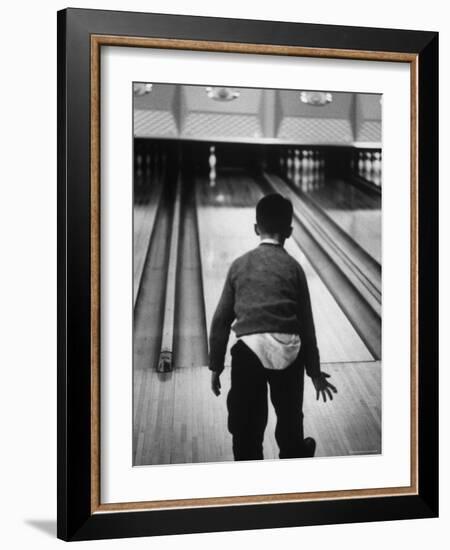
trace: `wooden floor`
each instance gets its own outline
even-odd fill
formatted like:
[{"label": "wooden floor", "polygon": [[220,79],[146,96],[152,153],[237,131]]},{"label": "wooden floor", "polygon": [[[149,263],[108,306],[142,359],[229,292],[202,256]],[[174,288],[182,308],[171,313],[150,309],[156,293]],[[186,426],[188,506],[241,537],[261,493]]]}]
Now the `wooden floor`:
[{"label": "wooden floor", "polygon": [[355,186],[348,182],[338,179],[325,179],[322,185],[314,188],[310,191],[306,191],[323,209],[339,209],[348,211],[355,210],[370,210],[381,211],[381,195],[371,194]]},{"label": "wooden floor", "polygon": [[220,171],[213,185],[207,178],[198,178],[196,187],[197,193],[197,202],[199,206],[232,207],[250,207],[254,208],[258,201],[263,195],[261,189],[255,184],[254,180],[241,170]]},{"label": "wooden floor", "polygon": [[381,196],[369,194],[349,183],[341,180],[325,180],[323,185],[305,192],[312,200],[330,216],[332,220],[351,237],[378,262],[381,262]]},{"label": "wooden floor", "polygon": [[[161,328],[164,317],[164,300],[160,299],[165,296],[167,266],[169,258],[169,250],[166,244],[170,239],[171,233],[171,216],[170,209],[163,198],[161,207],[158,211],[154,229],[141,278],[141,282],[134,311],[133,336],[133,373],[135,374],[143,369],[154,370],[159,360],[161,341]],[[139,395],[147,390],[134,379],[134,400]]]},{"label": "wooden floor", "polygon": [[133,295],[134,305],[136,304],[136,300],[144,268],[145,261],[155,221],[161,194],[162,186],[158,179],[154,183],[150,197],[147,203],[143,204],[134,204],[133,209]]},{"label": "wooden floor", "polygon": [[[216,398],[209,389],[210,373],[206,367],[179,368],[169,374],[159,374],[151,369],[141,369],[134,373],[145,390],[141,392],[136,407],[135,436],[137,440],[134,465],[168,464],[229,461],[233,460],[230,435],[227,429],[226,396],[229,388],[230,368],[226,369],[222,375],[222,395]],[[317,444],[316,456],[337,456],[373,454],[381,452],[381,366],[379,362],[358,363],[323,364],[322,369],[332,375],[331,381],[338,387],[338,393],[331,402],[317,402],[312,384],[307,377],[305,382],[304,411],[305,436],[315,437]],[[264,459],[278,459],[278,450],[274,437],[275,418],[271,404],[264,444]]]}]

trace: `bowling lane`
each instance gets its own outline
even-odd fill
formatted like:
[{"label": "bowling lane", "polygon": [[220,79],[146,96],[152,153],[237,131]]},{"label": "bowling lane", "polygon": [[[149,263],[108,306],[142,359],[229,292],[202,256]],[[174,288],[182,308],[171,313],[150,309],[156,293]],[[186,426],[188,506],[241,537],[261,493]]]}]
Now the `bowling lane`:
[{"label": "bowling lane", "polygon": [[145,444],[145,439],[148,435],[147,417],[154,418],[148,411],[154,404],[150,397],[152,379],[148,374],[156,371],[155,367],[158,363],[161,346],[161,332],[164,315],[164,300],[169,252],[167,245],[171,235],[172,206],[164,195],[158,212],[143,271],[140,290],[134,311],[133,334],[133,398],[134,402],[133,443],[134,447],[133,454],[137,453]]},{"label": "bowling lane", "polygon": [[295,178],[293,173],[292,184],[299,194],[303,194],[326,213],[333,221],[378,262],[381,263],[381,195],[370,194],[341,179],[334,179],[324,178],[323,174],[316,170],[300,172]]},{"label": "bowling lane", "polygon": [[155,222],[157,212],[160,201],[162,186],[160,180],[155,178],[148,201],[145,204],[136,202],[133,207],[133,301],[134,306],[135,306],[148,249]]},{"label": "bowling lane", "polygon": [[208,365],[208,353],[206,335],[206,326],[201,275],[201,264],[196,213],[195,198],[191,183],[185,180],[183,188],[179,242],[179,248],[177,262],[177,280],[174,333],[173,341],[174,363],[175,368]]},{"label": "bowling lane", "polygon": [[[215,187],[210,187],[208,180],[197,179],[197,205],[204,294],[207,326],[209,330],[213,314],[221,293],[226,273],[230,264],[237,256],[258,245],[258,239],[253,230],[255,204],[263,194],[260,188],[251,177],[241,173],[239,177],[219,175]],[[308,279],[320,353],[322,362],[372,361],[373,357],[315,271],[293,240],[289,239],[286,243],[286,250],[301,263]],[[230,364],[229,350],[236,339],[232,331],[225,363]]]}]

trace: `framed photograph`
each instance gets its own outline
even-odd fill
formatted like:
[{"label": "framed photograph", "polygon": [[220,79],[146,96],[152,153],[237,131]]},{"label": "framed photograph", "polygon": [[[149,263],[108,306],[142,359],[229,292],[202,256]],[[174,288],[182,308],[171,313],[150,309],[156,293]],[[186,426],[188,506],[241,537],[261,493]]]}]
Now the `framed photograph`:
[{"label": "framed photograph", "polygon": [[58,538],[78,540],[434,517],[438,515],[438,294],[437,285],[438,169],[438,33],[430,32],[76,9],[58,11]]}]

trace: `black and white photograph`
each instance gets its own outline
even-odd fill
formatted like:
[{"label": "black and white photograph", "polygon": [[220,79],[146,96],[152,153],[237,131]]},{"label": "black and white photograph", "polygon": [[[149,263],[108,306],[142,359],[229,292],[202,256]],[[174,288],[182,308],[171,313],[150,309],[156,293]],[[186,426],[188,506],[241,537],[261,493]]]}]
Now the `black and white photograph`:
[{"label": "black and white photograph", "polygon": [[257,88],[134,82],[130,91],[133,97],[133,250],[133,466],[263,460],[300,459],[382,454],[382,187],[382,94],[326,90]]},{"label": "black and white photograph", "polygon": [[381,0],[370,6],[357,0],[309,2],[254,2],[77,0],[74,6],[59,0],[43,2],[6,3],[3,13],[1,212],[2,258],[2,500],[2,547],[8,550],[59,550],[63,542],[83,542],[82,550],[180,550],[279,550],[307,547],[331,550],[423,549],[432,542],[444,549],[450,537],[449,417],[450,349],[446,339],[450,329],[450,217],[444,210],[450,203],[450,35],[445,2],[403,3]]}]

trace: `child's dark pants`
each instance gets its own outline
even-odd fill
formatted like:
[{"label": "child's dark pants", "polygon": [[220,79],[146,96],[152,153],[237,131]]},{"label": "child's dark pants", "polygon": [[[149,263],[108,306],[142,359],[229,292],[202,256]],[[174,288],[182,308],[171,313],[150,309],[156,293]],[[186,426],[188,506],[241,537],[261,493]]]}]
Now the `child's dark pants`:
[{"label": "child's dark pants", "polygon": [[271,370],[264,368],[259,359],[245,343],[239,340],[232,348],[231,387],[227,398],[228,416],[228,428],[233,438],[233,451],[235,460],[252,460],[263,459],[263,439],[268,417],[267,384],[270,388],[270,395],[277,417],[275,435],[279,450],[279,458],[295,458],[304,456],[303,441],[303,415],[302,411],[304,371],[303,362],[298,360],[283,370]]}]

